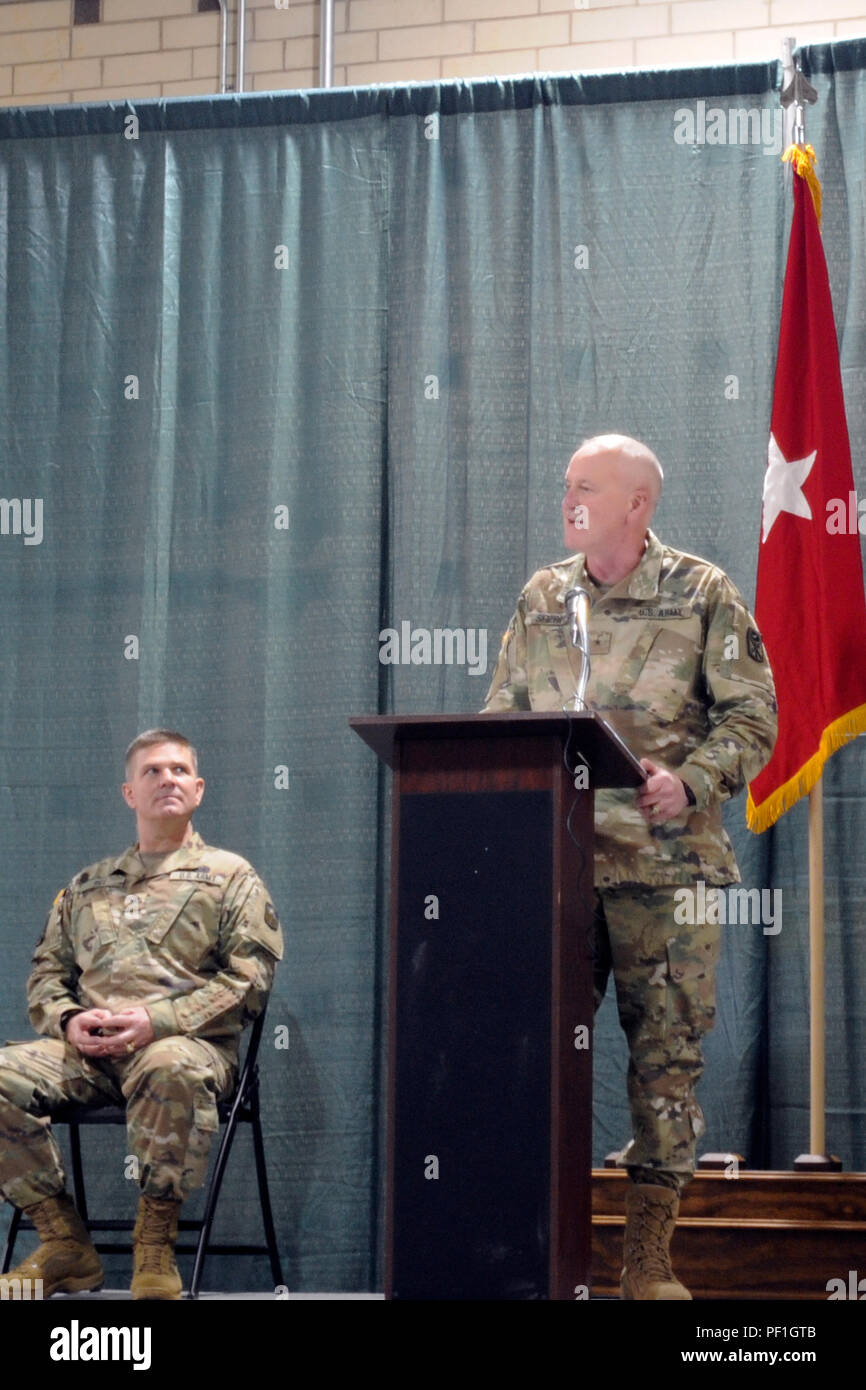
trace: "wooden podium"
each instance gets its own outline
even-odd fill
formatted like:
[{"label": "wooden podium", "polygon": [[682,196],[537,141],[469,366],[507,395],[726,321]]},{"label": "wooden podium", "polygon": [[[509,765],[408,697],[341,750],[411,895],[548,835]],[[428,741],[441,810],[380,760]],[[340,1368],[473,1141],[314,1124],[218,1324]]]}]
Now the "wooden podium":
[{"label": "wooden podium", "polygon": [[592,713],[529,713],[355,718],[349,724],[394,771],[389,994],[385,1297],[404,1300],[572,1299],[586,1296],[590,1280],[592,1019],[593,807],[595,788],[640,785],[644,772],[611,727]]}]

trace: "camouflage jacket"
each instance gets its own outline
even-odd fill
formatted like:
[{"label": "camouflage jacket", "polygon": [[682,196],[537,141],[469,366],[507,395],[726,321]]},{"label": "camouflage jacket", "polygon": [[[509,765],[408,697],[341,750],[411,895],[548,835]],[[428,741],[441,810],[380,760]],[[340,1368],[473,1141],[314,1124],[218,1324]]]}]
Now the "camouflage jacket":
[{"label": "camouflage jacket", "polygon": [[618,584],[601,589],[587,576],[582,553],[536,572],[525,587],[504,638],[483,712],[570,708],[579,673],[579,657],[569,640],[563,597],[572,586],[584,586],[592,597],[589,627],[591,664],[587,703],[618,732],[636,757],[647,757],[677,773],[696,799],[680,816],[652,828],[636,808],[633,788],[596,792],[596,885],[689,883],[701,879],[716,886],[740,880],[731,842],[722,828],[721,803],[741,790],[767,763],[775,741],[777,722],[773,680],[758,630],[739,592],[723,572],[710,562],[667,547],[650,531],[646,550],[638,566]]},{"label": "camouflage jacket", "polygon": [[157,1038],[180,1034],[202,1037],[234,1050],[241,1031],[264,1007],[283,946],[280,925],[265,887],[250,864],[238,855],[206,845],[196,832],[189,843],[146,868],[135,847],[84,869],[56,896],[35,954],[28,986],[29,1016],[37,1032],[60,1037],[60,1017],[71,1008],[147,1007]]}]

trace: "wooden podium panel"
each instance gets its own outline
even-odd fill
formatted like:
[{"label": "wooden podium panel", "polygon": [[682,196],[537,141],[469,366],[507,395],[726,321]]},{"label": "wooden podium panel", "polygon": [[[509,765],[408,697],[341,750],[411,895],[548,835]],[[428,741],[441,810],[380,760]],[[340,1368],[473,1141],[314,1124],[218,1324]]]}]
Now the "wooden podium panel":
[{"label": "wooden podium panel", "polygon": [[[395,771],[389,993],[388,1159],[386,1201],[386,1296],[395,1300],[490,1300],[574,1299],[590,1282],[593,795],[596,785],[638,785],[644,773],[612,731],[595,714],[383,717],[349,722]],[[575,765],[589,768],[588,785],[575,788]]]},{"label": "wooden podium panel", "polygon": [[[399,949],[397,953],[392,1174],[394,1236],[391,1298],[545,1298],[549,1266],[550,998],[550,921],[553,853],[551,793],[403,794],[400,819]],[[548,876],[537,875],[539,864],[549,865]]]}]

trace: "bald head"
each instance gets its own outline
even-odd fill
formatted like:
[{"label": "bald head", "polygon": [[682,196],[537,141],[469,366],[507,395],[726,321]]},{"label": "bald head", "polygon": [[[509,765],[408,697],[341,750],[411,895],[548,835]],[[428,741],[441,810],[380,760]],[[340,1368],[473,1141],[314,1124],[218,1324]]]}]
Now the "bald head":
[{"label": "bald head", "polygon": [[650,448],[638,439],[618,434],[607,434],[592,437],[582,444],[574,457],[584,458],[605,455],[609,458],[610,466],[625,491],[646,488],[650,505],[647,522],[651,517],[661,494],[663,483],[663,471],[659,460]]},{"label": "bald head", "polygon": [[648,528],[662,490],[663,472],[656,455],[642,442],[624,435],[608,434],[596,436],[585,441],[571,458],[566,475],[566,493],[563,503],[564,539],[568,549],[583,552],[588,563],[595,565],[594,574],[625,573],[636,564],[643,551]]}]

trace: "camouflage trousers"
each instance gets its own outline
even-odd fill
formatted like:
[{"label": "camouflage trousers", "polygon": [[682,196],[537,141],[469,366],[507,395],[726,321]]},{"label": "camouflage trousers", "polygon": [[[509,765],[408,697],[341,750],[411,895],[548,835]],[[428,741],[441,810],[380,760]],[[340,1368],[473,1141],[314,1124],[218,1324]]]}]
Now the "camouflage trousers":
[{"label": "camouflage trousers", "polygon": [[594,928],[594,988],[596,1009],[600,1005],[612,969],[614,976],[619,1017],[629,1048],[627,1084],[634,1135],[623,1158],[629,1169],[648,1169],[672,1175],[671,1186],[684,1187],[694,1170],[696,1142],[705,1127],[694,1091],[703,1069],[701,1041],[715,1021],[715,971],[720,949],[720,925],[678,926],[674,919],[676,887],[628,887],[597,890]]},{"label": "camouflage trousers", "polygon": [[128,1140],[142,1191],[149,1196],[182,1200],[205,1180],[211,1137],[218,1127],[217,1101],[230,1095],[235,1081],[234,1061],[216,1046],[200,1039],[172,1036],[152,1042],[128,1058],[91,1061],[65,1041],[48,1039],[12,1044],[0,1049],[0,1195],[21,1208],[63,1191],[65,1179],[60,1150],[45,1118],[66,1101],[86,1105],[126,1104]]}]

